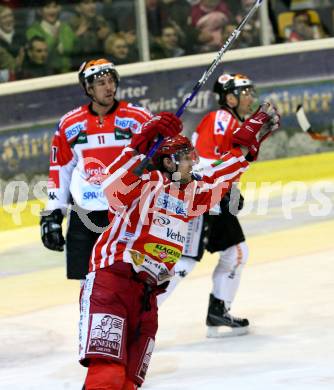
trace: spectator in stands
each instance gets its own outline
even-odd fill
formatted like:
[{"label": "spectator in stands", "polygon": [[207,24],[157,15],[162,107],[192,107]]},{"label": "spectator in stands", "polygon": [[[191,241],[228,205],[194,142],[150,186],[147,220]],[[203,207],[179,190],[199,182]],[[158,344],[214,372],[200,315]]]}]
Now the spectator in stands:
[{"label": "spectator in stands", "polygon": [[78,0],[75,9],[76,14],[70,19],[70,23],[74,31],[77,38],[76,43],[76,51],[75,56],[72,57],[73,66],[76,70],[87,58],[97,57],[96,58],[102,57],[104,52],[104,41],[110,33],[110,27],[104,17],[97,14],[97,5],[95,0]]},{"label": "spectator in stands", "polygon": [[[260,21],[257,13],[250,20],[244,27],[243,31],[239,38],[238,47],[242,48],[246,47],[250,47],[257,46],[261,45],[260,36],[261,38],[260,29]],[[241,0],[239,11],[235,16],[235,20],[238,26],[244,17],[253,5],[255,1],[251,0]]]},{"label": "spectator in stands", "polygon": [[309,40],[321,38],[325,37],[323,30],[320,25],[316,24],[312,24],[309,13],[305,10],[301,11],[298,11],[294,13],[292,26],[290,26],[286,32],[287,37],[286,42],[296,42],[305,40]]},{"label": "spectator in stands", "polygon": [[221,12],[215,11],[207,14],[201,17],[198,21],[196,25],[199,34],[198,39],[200,43],[199,51],[204,52],[217,51],[222,45],[222,33],[224,28],[228,22],[227,16]]},{"label": "spectator in stands", "polygon": [[191,6],[187,0],[161,0],[160,6],[161,8],[161,16],[163,25],[173,25],[173,26],[177,25],[179,28],[184,29],[191,24]]},{"label": "spectator in stands", "polygon": [[181,56],[185,54],[185,50],[179,46],[177,30],[172,26],[165,26],[162,30],[161,37],[157,39],[155,43],[152,46],[151,55],[151,59],[160,59],[164,58],[177,57]]},{"label": "spectator in stands", "polygon": [[13,11],[9,7],[0,5],[0,46],[8,52],[15,60],[19,66],[22,62],[24,53],[23,54],[25,41],[25,36],[16,31],[15,27],[15,23]]},{"label": "spectator in stands", "polygon": [[194,53],[194,48],[196,44],[198,36],[198,33],[196,29],[192,24],[191,15],[191,7],[190,3],[186,0],[161,0],[160,5],[161,11],[161,15],[162,27],[168,26],[172,26],[176,31],[178,36],[178,40],[181,47],[185,50],[185,54],[190,54]]},{"label": "spectator in stands", "polygon": [[201,0],[198,2],[199,3],[192,6],[191,15],[192,22],[193,26],[196,26],[199,20],[204,16],[212,12],[220,12],[224,14],[229,20],[230,16],[230,10],[228,5],[226,1],[222,0]]},{"label": "spectator in stands", "polygon": [[12,9],[14,13],[15,23],[15,27],[16,31],[20,33],[20,35],[25,36],[25,32],[27,28],[28,24],[28,19],[30,19],[33,14],[33,10],[31,9],[34,4],[34,0],[0,0],[0,5],[6,6]]},{"label": "spectator in stands", "polygon": [[104,17],[107,21],[109,25],[110,31],[116,33],[121,33],[127,44],[131,53],[135,53],[131,57],[131,62],[133,62],[133,59],[138,59],[138,52],[136,32],[136,21],[135,2],[132,0],[103,0],[103,3],[100,8],[100,12]]},{"label": "spectator in stands", "polygon": [[130,48],[125,37],[123,33],[113,34],[109,35],[105,41],[104,47],[105,51],[105,55],[106,53],[109,59],[110,56],[112,61],[115,65],[120,65],[134,62],[138,61],[138,53],[134,48]]},{"label": "spectator in stands", "polygon": [[103,0],[99,10],[100,14],[107,20],[111,32],[127,32],[131,31],[135,35],[136,27],[136,21],[135,2],[132,0]]},{"label": "spectator in stands", "polygon": [[159,1],[160,0],[146,0],[146,9],[148,28],[149,32],[152,37],[157,37],[161,35],[162,29],[162,22],[161,7]]},{"label": "spectator in stands", "polygon": [[[226,42],[226,41],[228,38],[237,27],[237,24],[232,21],[223,26],[222,33],[222,42]],[[232,50],[233,49],[239,48],[239,44],[241,36],[239,36],[239,37],[233,44]]]},{"label": "spectator in stands", "polygon": [[14,58],[7,50],[0,46],[0,83],[11,81],[15,79],[15,60]]},{"label": "spectator in stands", "polygon": [[50,64],[56,73],[61,73],[69,71],[71,68],[71,62],[70,58],[75,46],[75,35],[72,29],[68,23],[60,21],[60,16],[61,8],[59,0],[39,0],[38,19],[27,31],[27,38],[29,40],[36,36],[43,38],[46,42],[48,46],[49,58]]},{"label": "spectator in stands", "polygon": [[48,60],[48,45],[45,39],[37,36],[32,38],[28,41],[25,58],[23,62],[22,67],[17,73],[17,79],[25,79],[30,78],[41,77],[46,76],[52,74],[52,70],[49,65]]}]

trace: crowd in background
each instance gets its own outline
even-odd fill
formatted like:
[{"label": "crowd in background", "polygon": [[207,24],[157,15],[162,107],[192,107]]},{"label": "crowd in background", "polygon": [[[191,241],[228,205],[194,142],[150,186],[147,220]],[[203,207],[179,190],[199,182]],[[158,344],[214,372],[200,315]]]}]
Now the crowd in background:
[{"label": "crowd in background", "polygon": [[[88,58],[108,57],[117,65],[131,63],[139,61],[139,55],[136,31],[135,0],[0,0],[0,82],[30,78],[62,73],[77,70],[82,62]],[[240,22],[247,11],[253,4],[255,0],[146,0],[146,7],[150,44],[151,60],[217,51]],[[269,0],[270,39],[270,43],[293,42],[334,36],[334,0]],[[256,15],[245,28],[233,48],[242,48],[261,45],[260,20]]]}]

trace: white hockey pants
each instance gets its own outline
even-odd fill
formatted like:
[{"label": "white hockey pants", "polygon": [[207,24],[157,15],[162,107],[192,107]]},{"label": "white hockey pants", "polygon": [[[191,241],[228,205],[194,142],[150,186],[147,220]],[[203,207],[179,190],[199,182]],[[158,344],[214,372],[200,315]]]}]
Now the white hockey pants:
[{"label": "white hockey pants", "polygon": [[229,309],[236,295],[240,282],[241,272],[248,258],[248,247],[245,241],[219,252],[220,255],[218,263],[214,270],[212,278],[213,280],[213,287],[212,294],[217,298],[224,301],[227,309]]}]

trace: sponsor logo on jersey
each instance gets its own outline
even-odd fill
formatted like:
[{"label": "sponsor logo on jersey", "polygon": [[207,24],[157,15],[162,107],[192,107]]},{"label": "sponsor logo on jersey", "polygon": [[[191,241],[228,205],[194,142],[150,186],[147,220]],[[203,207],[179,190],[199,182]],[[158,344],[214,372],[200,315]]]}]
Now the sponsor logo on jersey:
[{"label": "sponsor logo on jersey", "polygon": [[224,135],[227,129],[231,119],[232,115],[228,112],[224,110],[219,110],[216,115],[214,129],[214,133],[218,135]]},{"label": "sponsor logo on jersey", "polygon": [[142,360],[142,363],[138,371],[138,376],[143,380],[144,380],[146,375],[151,358],[154,348],[155,344],[154,340],[152,338],[148,338],[146,342],[145,350],[145,354]]},{"label": "sponsor logo on jersey", "polygon": [[176,241],[183,244],[184,243],[186,238],[185,235],[181,234],[179,231],[175,231],[171,228],[167,228],[166,234],[167,238],[173,241]]},{"label": "sponsor logo on jersey", "polygon": [[58,200],[58,198],[55,192],[49,192],[48,197],[49,200]]},{"label": "sponsor logo on jersey", "polygon": [[124,323],[124,319],[118,316],[105,313],[94,313],[91,318],[91,322],[89,336],[89,340],[88,344],[87,353],[101,354],[116,357],[120,357],[121,353],[122,340],[123,334]]},{"label": "sponsor logo on jersey", "polygon": [[123,243],[128,243],[131,239],[132,237],[133,239],[134,234],[129,232],[125,232],[123,236],[119,238],[119,241]]},{"label": "sponsor logo on jersey", "polygon": [[74,139],[70,146],[71,146],[72,149],[76,144],[81,144],[88,143],[87,133],[85,132],[80,132],[77,138]]},{"label": "sponsor logo on jersey", "polygon": [[171,276],[166,265],[161,262],[150,257],[146,254],[143,254],[135,250],[129,250],[130,255],[137,272],[146,271],[147,275],[146,274],[147,280],[156,281],[156,280],[163,281],[167,279]]},{"label": "sponsor logo on jersey", "polygon": [[97,168],[86,168],[86,172],[89,177],[92,176],[99,175],[99,176],[104,174],[104,168],[100,167],[95,167]]},{"label": "sponsor logo on jersey", "polygon": [[104,197],[104,195],[102,191],[87,191],[83,193],[83,198],[84,200],[88,200],[99,199]]},{"label": "sponsor logo on jersey", "polygon": [[217,122],[218,126],[218,127],[217,131],[221,133],[222,134],[224,134],[226,130],[226,124],[220,121]]},{"label": "sponsor logo on jersey", "polygon": [[117,140],[127,140],[131,138],[132,136],[131,130],[127,129],[122,130],[124,129],[115,128],[114,132],[116,141]]},{"label": "sponsor logo on jersey", "polygon": [[86,179],[88,183],[95,185],[101,185],[103,181],[107,176],[104,172],[104,168],[100,167],[95,167],[97,168],[86,168],[86,173],[87,177]]},{"label": "sponsor logo on jersey", "polygon": [[133,262],[136,266],[142,265],[144,261],[145,257],[145,255],[140,253],[140,252],[133,250],[129,250],[130,255]]},{"label": "sponsor logo on jersey", "polygon": [[157,199],[156,206],[172,213],[178,215],[186,216],[187,215],[185,203],[182,201],[170,195],[163,192],[161,193],[160,193]]},{"label": "sponsor logo on jersey", "polygon": [[134,132],[137,132],[138,130],[141,126],[140,122],[139,122],[133,118],[125,117],[117,117],[116,115],[114,126],[120,129],[130,129]]},{"label": "sponsor logo on jersey", "polygon": [[170,225],[171,221],[171,219],[165,215],[160,213],[155,215],[154,216],[152,220],[153,225],[160,226],[160,227],[168,225]]},{"label": "sponsor logo on jersey", "polygon": [[182,253],[179,249],[172,246],[167,245],[158,243],[148,243],[144,245],[144,248],[146,252],[151,254],[159,259],[160,261],[168,263],[176,263],[179,259],[181,257]]},{"label": "sponsor logo on jersey", "polygon": [[87,128],[87,122],[86,120],[82,122],[77,122],[70,126],[65,130],[65,135],[67,140],[69,141],[78,135],[81,131],[85,131]]},{"label": "sponsor logo on jersey", "polygon": [[[152,220],[152,224],[148,233],[154,236],[170,242],[174,242],[182,244],[185,242],[186,238],[185,234],[181,230],[185,223],[181,220],[158,213],[156,213]],[[181,229],[178,228],[180,225]]]}]

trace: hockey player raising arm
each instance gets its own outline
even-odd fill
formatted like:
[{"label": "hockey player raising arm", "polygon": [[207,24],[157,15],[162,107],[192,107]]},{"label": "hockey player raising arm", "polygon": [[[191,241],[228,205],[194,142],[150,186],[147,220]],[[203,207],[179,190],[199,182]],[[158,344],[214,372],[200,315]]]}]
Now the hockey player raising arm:
[{"label": "hockey player raising arm", "polygon": [[[99,238],[94,247],[90,263],[90,271],[86,278],[81,297],[80,344],[80,361],[88,370],[85,385],[85,390],[133,390],[143,384],[152,353],[158,325],[156,296],[164,290],[173,274],[174,265],[181,257],[188,221],[211,208],[248,167],[248,160],[252,160],[259,150],[261,139],[257,138],[263,129],[269,130],[277,124],[269,105],[265,106],[233,133],[233,148],[208,169],[202,178],[193,179],[192,167],[198,158],[189,139],[178,134],[182,131],[181,121],[172,114],[164,113],[143,125],[142,134],[134,136],[131,143],[109,167],[103,185],[110,209],[116,214],[115,222]],[[167,137],[154,157],[152,168],[139,177],[132,172],[140,162],[157,133]]]},{"label": "hockey player raising arm", "polygon": [[[242,207],[243,199],[238,191],[236,182],[231,191],[227,192],[223,199],[205,216],[205,223],[202,216],[195,219],[188,225],[187,239],[182,257],[175,267],[176,276],[168,286],[166,293],[159,295],[159,305],[169,296],[180,280],[191,272],[197,262],[201,260],[205,247],[210,253],[218,252],[220,257],[212,275],[213,284],[210,296],[206,321],[208,328],[207,337],[218,337],[244,334],[248,332],[249,323],[247,318],[239,318],[231,314],[230,310],[238,289],[242,272],[248,257],[248,248],[243,231],[236,214]],[[232,147],[232,138],[235,131],[240,127],[247,117],[254,113],[253,107],[255,102],[256,96],[254,83],[244,74],[228,74],[224,73],[218,77],[213,90],[219,97],[219,109],[208,113],[201,121],[193,135],[194,145],[199,155],[200,162],[195,169],[208,165],[218,159]],[[234,201],[234,208],[230,207]]]}]

